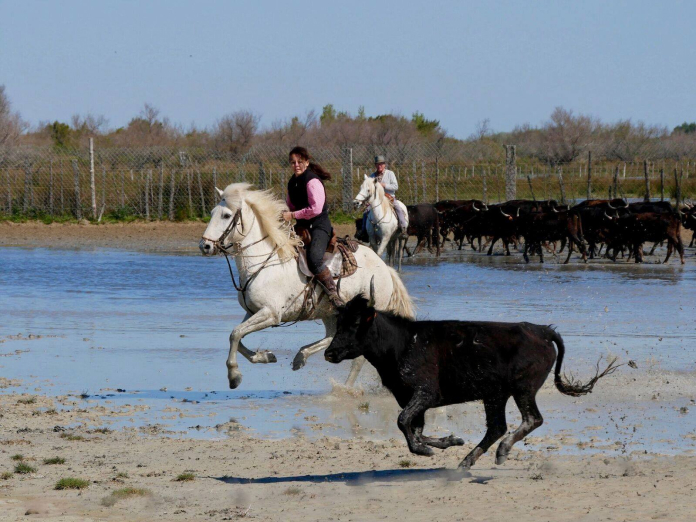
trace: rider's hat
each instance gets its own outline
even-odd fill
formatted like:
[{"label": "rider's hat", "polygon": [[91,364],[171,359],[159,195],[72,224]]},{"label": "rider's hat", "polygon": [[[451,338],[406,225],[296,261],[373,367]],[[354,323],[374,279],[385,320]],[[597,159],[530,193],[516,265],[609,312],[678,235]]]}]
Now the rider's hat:
[{"label": "rider's hat", "polygon": [[385,156],[381,155],[377,155],[376,157],[375,155],[375,164],[386,163],[386,159]]}]

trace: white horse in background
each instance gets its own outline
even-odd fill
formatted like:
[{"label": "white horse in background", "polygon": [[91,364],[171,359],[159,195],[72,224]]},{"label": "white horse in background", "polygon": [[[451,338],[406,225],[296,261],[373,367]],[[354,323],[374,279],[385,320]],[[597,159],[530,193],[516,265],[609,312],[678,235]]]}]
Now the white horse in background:
[{"label": "white horse in background", "polygon": [[[211,211],[211,218],[198,246],[205,257],[215,255],[223,248],[234,256],[242,291],[238,291],[238,301],[246,312],[243,322],[234,328],[229,338],[230,344],[227,364],[230,389],[237,389],[243,379],[236,360],[238,351],[251,363],[276,363],[276,357],[268,350],[253,351],[244,346],[242,339],[248,334],[290,321],[322,319],[326,331],[325,338],[301,348],[294,358],[292,368],[298,370],[304,366],[308,357],[328,347],[336,332],[336,309],[332,307],[319,285],[307,286],[310,279],[299,270],[296,248],[300,247],[300,241],[280,219],[282,211],[287,210],[286,205],[269,191],[251,190],[249,183],[230,184],[224,191],[216,189],[223,200]],[[340,280],[339,294],[347,302],[357,295],[369,296],[373,292],[377,309],[410,318],[414,317],[413,305],[406,289],[396,272],[388,266],[370,249],[360,246],[354,255],[359,268],[354,274]],[[353,386],[364,361],[354,360],[346,385]],[[306,308],[309,303],[315,303],[308,316]]]},{"label": "white horse in background", "polygon": [[[398,264],[398,268],[400,272],[404,247],[408,238],[402,238],[399,232],[398,220],[392,203],[385,194],[384,189],[377,179],[366,176],[354,201],[356,207],[369,205],[370,209],[367,214],[366,230],[368,234],[371,248],[381,257],[386,248],[387,254],[387,262],[392,265]],[[399,205],[408,221],[408,213],[404,204],[396,200],[393,205]]]}]

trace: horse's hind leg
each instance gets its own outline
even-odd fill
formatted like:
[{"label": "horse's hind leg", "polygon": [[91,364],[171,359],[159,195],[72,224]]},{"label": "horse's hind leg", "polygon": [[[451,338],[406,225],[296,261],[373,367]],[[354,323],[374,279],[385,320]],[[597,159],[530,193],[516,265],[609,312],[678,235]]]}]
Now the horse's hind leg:
[{"label": "horse's hind leg", "polygon": [[490,447],[494,443],[507,432],[507,427],[505,413],[505,405],[509,397],[500,397],[493,399],[488,399],[484,400],[484,405],[486,416],[487,431],[484,437],[481,441],[464,459],[459,466],[465,469],[469,469],[474,464],[478,458],[486,452]]},{"label": "horse's hind leg", "polygon": [[500,464],[504,463],[513,445],[522,439],[531,432],[543,424],[543,418],[537,407],[535,400],[535,392],[524,391],[524,393],[516,394],[513,397],[522,415],[522,421],[519,427],[513,432],[503,439],[498,448],[496,454],[496,464]]},{"label": "horse's hind leg", "polygon": [[323,319],[322,318],[325,328],[325,337],[319,341],[303,346],[297,353],[293,360],[292,367],[293,370],[298,370],[305,365],[308,357],[328,347],[331,343],[336,332],[336,316],[332,315]]},{"label": "horse's hind leg", "polygon": [[436,438],[423,435],[423,430],[425,421],[424,412],[412,420],[412,424],[414,431],[414,435],[422,441],[426,445],[440,449],[445,449],[452,446],[460,446],[464,444],[464,441],[460,438],[450,435],[446,437]]}]

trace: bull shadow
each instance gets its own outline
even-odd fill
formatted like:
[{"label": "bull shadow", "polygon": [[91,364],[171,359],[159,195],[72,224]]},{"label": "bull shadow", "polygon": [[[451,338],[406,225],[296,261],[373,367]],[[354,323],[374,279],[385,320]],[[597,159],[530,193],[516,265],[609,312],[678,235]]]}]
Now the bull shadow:
[{"label": "bull shadow", "polygon": [[361,486],[372,483],[397,483],[432,480],[438,480],[450,482],[457,482],[469,478],[471,483],[485,484],[494,478],[490,476],[474,476],[471,472],[457,469],[437,468],[428,468],[426,469],[400,469],[374,470],[354,472],[342,472],[327,474],[315,474],[251,478],[227,476],[210,478],[229,484],[279,484],[292,482],[309,483],[329,483],[342,482],[349,486]]}]

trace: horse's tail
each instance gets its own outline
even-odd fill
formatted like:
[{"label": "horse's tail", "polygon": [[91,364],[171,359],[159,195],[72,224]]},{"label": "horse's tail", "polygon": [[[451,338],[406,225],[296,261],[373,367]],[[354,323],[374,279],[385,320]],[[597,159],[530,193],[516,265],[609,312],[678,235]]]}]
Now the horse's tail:
[{"label": "horse's tail", "polygon": [[391,276],[393,288],[392,294],[389,302],[387,306],[387,310],[397,315],[411,320],[415,319],[415,312],[413,303],[408,292],[396,271],[392,267],[387,267]]}]

